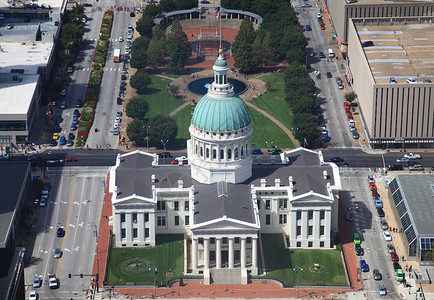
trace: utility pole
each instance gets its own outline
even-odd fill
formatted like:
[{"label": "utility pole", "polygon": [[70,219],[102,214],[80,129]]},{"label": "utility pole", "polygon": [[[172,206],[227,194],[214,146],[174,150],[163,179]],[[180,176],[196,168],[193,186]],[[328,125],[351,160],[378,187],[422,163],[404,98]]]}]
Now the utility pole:
[{"label": "utility pole", "polygon": [[299,267],[295,267],[293,270],[295,271],[296,275],[296,298],[298,298],[298,284],[299,286],[298,281],[298,270],[303,271],[303,268]]}]

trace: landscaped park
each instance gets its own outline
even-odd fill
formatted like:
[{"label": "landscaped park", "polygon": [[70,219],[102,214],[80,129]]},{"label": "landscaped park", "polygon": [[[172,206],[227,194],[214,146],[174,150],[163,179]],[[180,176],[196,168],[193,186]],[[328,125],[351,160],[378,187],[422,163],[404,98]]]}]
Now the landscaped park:
[{"label": "landscaped park", "polygon": [[[272,279],[280,281],[286,287],[294,286],[296,281],[296,274],[293,268],[297,268],[299,285],[306,286],[322,285],[327,286],[347,286],[347,282],[339,248],[335,250],[322,250],[284,249],[282,234],[262,234],[262,245],[264,253],[266,276],[255,276],[256,279]],[[184,247],[183,235],[157,235],[158,244],[153,248],[112,248],[110,254],[106,285],[125,285],[133,283],[137,285],[154,285],[154,272],[157,268],[156,281],[157,286],[166,286],[171,279],[179,279],[198,278],[183,275]]]}]

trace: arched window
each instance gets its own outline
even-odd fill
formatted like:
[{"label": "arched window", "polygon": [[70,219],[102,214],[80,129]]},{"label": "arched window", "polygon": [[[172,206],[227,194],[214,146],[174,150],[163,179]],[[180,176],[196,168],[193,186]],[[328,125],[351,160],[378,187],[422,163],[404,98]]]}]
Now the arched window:
[{"label": "arched window", "polygon": [[206,148],[206,158],[209,158],[209,148]]},{"label": "arched window", "polygon": [[212,158],[214,159],[218,158],[216,157],[217,155],[216,156],[217,151],[214,149],[213,148],[213,153]]},{"label": "arched window", "polygon": [[232,150],[230,149],[228,149],[227,154],[227,158],[228,160],[232,159]]},{"label": "arched window", "polygon": [[235,148],[234,153],[234,159],[238,159],[238,148]]},{"label": "arched window", "polygon": [[216,73],[215,77],[215,81],[218,85],[218,75]]},{"label": "arched window", "polygon": [[244,148],[242,145],[241,150],[241,157],[245,156],[244,155]]},{"label": "arched window", "polygon": [[203,156],[203,147],[200,147],[200,156]]},{"label": "arched window", "polygon": [[224,151],[222,148],[220,151],[220,159],[223,160],[224,158]]}]

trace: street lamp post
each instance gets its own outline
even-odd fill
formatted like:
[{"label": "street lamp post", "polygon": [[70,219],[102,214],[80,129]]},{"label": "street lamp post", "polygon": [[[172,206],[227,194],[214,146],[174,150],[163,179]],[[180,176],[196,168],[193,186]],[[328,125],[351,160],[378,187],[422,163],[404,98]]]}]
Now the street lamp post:
[{"label": "street lamp post", "polygon": [[155,268],[149,268],[149,271],[153,271],[154,285],[154,293],[153,298],[156,298],[156,275],[158,274],[158,270],[155,266]]},{"label": "street lamp post", "polygon": [[160,140],[163,145],[164,151],[166,150],[166,145],[169,141],[170,140],[166,140],[165,143],[162,139]]},{"label": "street lamp post", "polygon": [[149,148],[149,130],[150,126],[148,125],[146,126],[147,132],[147,148]]},{"label": "street lamp post", "polygon": [[96,252],[98,255],[98,229],[97,225],[93,222],[88,222],[88,224],[86,225],[91,226],[95,226],[95,231],[94,233],[96,241]]},{"label": "street lamp post", "polygon": [[296,298],[298,298],[298,270],[303,271],[303,268],[301,267],[297,267],[293,268],[293,269],[296,274]]}]

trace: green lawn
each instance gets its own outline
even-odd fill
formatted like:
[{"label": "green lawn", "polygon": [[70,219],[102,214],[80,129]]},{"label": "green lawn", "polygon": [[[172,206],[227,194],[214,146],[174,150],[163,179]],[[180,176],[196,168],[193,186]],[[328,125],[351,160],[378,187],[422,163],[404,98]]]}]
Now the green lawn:
[{"label": "green lawn", "polygon": [[271,88],[263,95],[250,101],[254,105],[264,110],[281,122],[287,128],[292,131],[292,117],[289,113],[289,104],[284,100],[285,96],[284,75],[283,73],[276,73],[262,78],[263,82],[271,81],[272,83]]},{"label": "green lawn", "polygon": [[149,108],[145,118],[151,118],[156,115],[159,114],[167,115],[175,109],[184,103],[184,101],[180,99],[177,99],[170,94],[166,89],[167,85],[172,81],[170,80],[153,75],[151,75],[152,84],[149,86],[147,95],[138,95],[149,103]]},{"label": "green lawn", "polygon": [[281,129],[274,123],[266,117],[252,108],[248,107],[248,109],[252,122],[253,129],[252,140],[252,148],[267,148],[266,141],[271,146],[272,141],[273,144],[280,148],[294,148],[294,145],[290,138],[286,135],[284,131]]},{"label": "green lawn", "polygon": [[180,111],[173,116],[173,118],[176,122],[178,126],[178,132],[176,140],[170,145],[171,148],[182,149],[186,148],[186,140],[190,139],[190,134],[188,129],[190,125],[192,116],[192,108],[195,106],[189,105],[185,107]]},{"label": "green lawn", "polygon": [[[165,285],[168,280],[181,277],[183,270],[183,235],[157,235],[158,246],[151,248],[111,248],[107,277],[107,285],[123,285],[129,282],[133,282],[137,285],[138,284],[153,285],[153,271],[149,271],[149,268],[154,269],[156,266],[158,273],[155,280]],[[143,263],[140,267],[133,271],[127,266],[135,266],[136,262]],[[174,274],[165,274],[170,271]]]},{"label": "green lawn", "polygon": [[[320,249],[306,250],[301,249],[299,250],[285,249],[283,244],[282,235],[278,234],[262,234],[262,242],[265,260],[265,265],[268,272],[266,277],[275,279],[280,281],[286,286],[293,286],[296,281],[296,274],[292,268],[300,267],[304,270],[298,272],[299,285],[315,285],[318,283],[324,283],[325,285],[346,286],[347,282],[339,250],[318,250]],[[320,264],[320,271],[314,273],[314,264]]]}]

